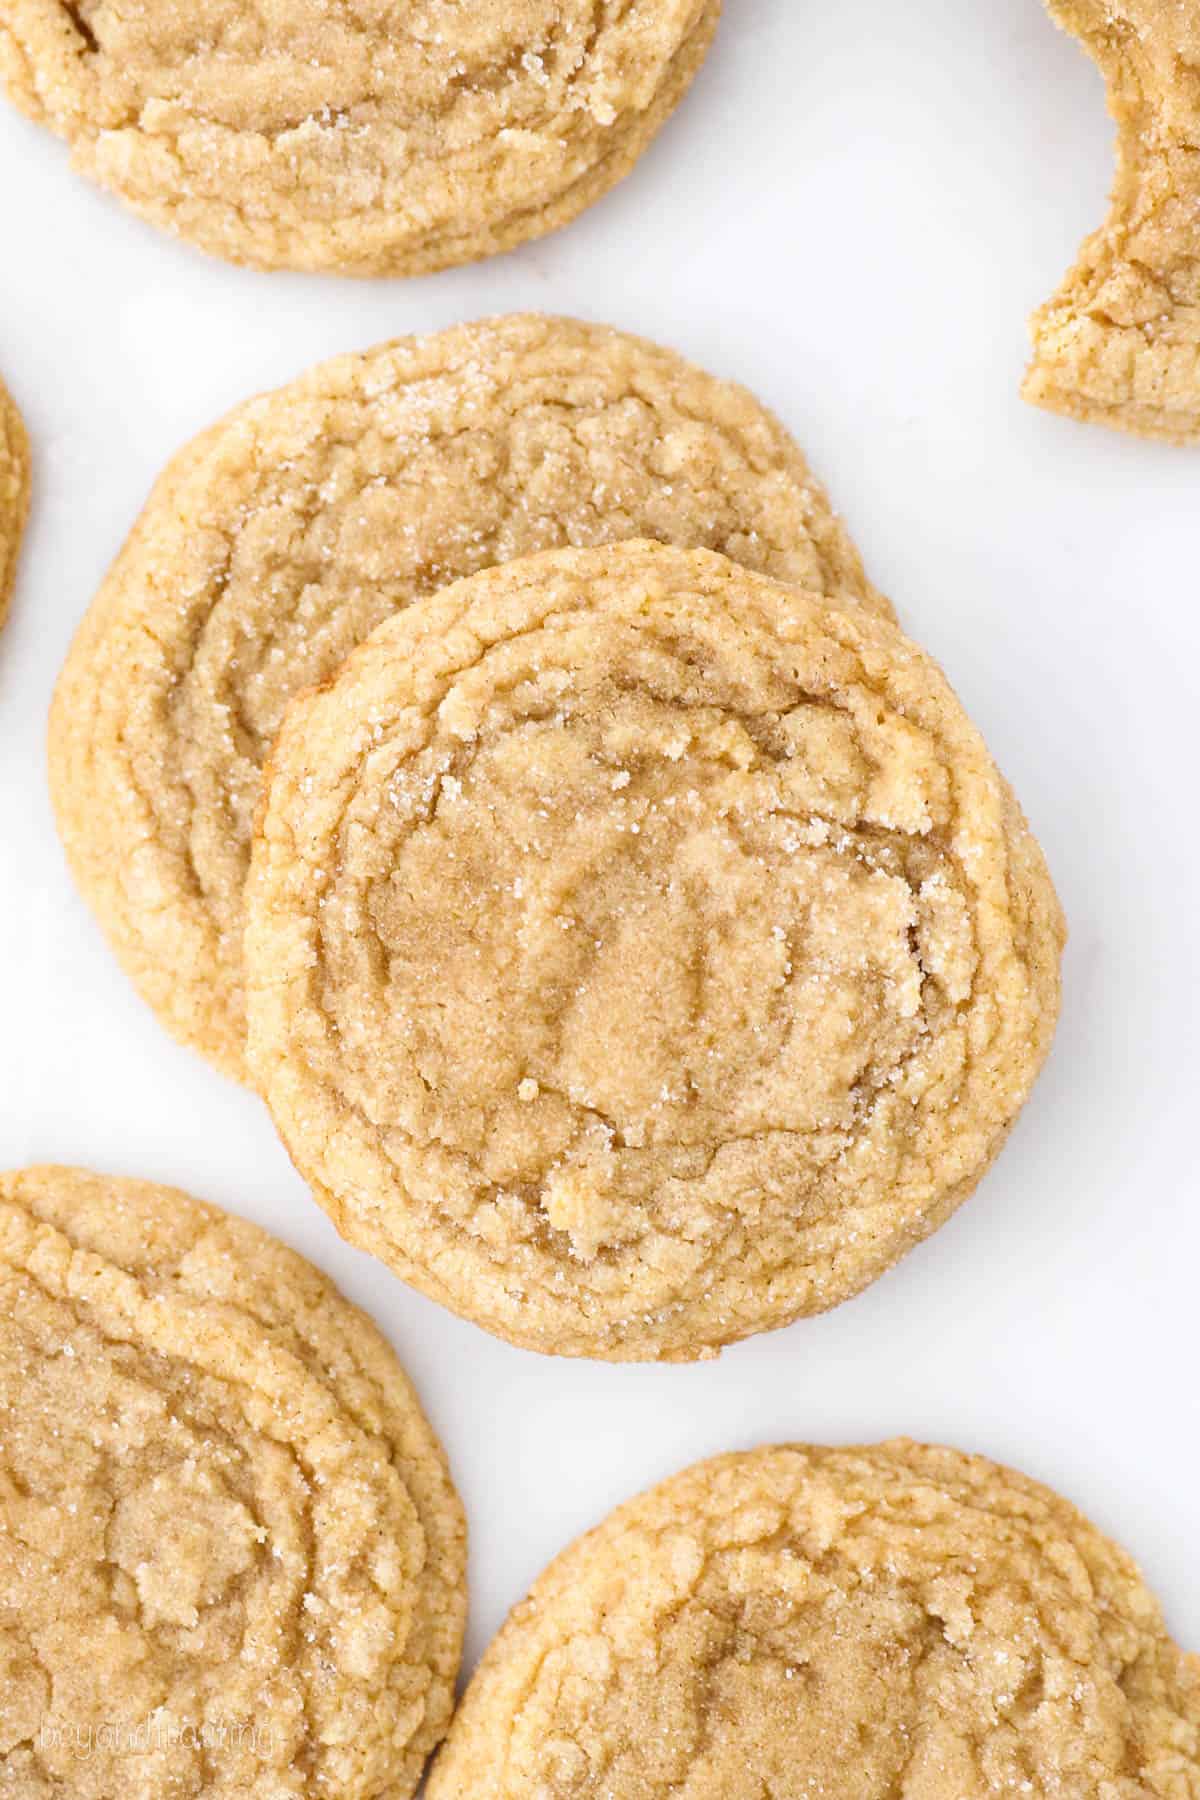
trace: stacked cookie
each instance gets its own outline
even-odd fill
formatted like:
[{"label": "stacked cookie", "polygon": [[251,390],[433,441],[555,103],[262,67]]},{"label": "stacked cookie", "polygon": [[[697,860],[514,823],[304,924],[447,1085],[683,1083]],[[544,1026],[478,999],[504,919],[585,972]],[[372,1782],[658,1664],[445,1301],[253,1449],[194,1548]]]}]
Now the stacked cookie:
[{"label": "stacked cookie", "polygon": [[84,622],[57,691],[51,730],[51,777],[59,823],[76,878],[104,923],[125,968],[171,1030],[234,1077],[244,1077],[243,895],[264,762],[294,695],[334,675],[352,648],[398,611],[462,576],[536,551],[645,537],[712,549],[803,588],[890,616],[792,438],[748,394],[635,337],[574,321],[521,316],[471,325],[328,362],[292,386],[249,402],[186,448],[166,470]]},{"label": "stacked cookie", "polygon": [[551,553],[472,576],[378,629],[331,684],[294,703],[273,754],[250,877],[247,939],[250,1067],[294,1159],[341,1229],[427,1293],[511,1340],[543,1351],[624,1359],[688,1359],[841,1301],[870,1282],[965,1199],[995,1155],[1048,1050],[1058,999],[1059,914],[1045,866],[1013,799],[937,668],[894,628],[704,553],[637,541],[606,550]]},{"label": "stacked cookie", "polygon": [[939,671],[895,626],[796,445],[751,397],[632,337],[570,321],[519,316],[346,358],[232,414],[169,467],[82,626],[56,695],[51,726],[52,793],[74,871],[132,976],[172,1030],[263,1092],[293,1158],[340,1229],[429,1295],[512,1341],[554,1354],[683,1360],[838,1303],[874,1279],[966,1199],[999,1149],[1049,1049],[1058,1003],[1062,924],[1046,867],[1013,797]]}]

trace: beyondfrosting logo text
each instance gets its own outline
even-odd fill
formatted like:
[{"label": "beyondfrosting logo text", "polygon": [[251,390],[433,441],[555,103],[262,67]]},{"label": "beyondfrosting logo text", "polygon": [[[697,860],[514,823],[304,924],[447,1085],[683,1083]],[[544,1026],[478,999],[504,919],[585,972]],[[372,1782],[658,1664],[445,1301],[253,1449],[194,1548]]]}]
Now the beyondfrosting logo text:
[{"label": "beyondfrosting logo text", "polygon": [[255,1721],[218,1719],[195,1722],[160,1713],[139,1721],[78,1722],[67,1719],[43,1719],[34,1742],[42,1754],[68,1753],[77,1760],[88,1760],[95,1756],[150,1756],[188,1751],[211,1753],[215,1751],[245,1751],[259,1758],[270,1757],[276,1745],[272,1729]]}]

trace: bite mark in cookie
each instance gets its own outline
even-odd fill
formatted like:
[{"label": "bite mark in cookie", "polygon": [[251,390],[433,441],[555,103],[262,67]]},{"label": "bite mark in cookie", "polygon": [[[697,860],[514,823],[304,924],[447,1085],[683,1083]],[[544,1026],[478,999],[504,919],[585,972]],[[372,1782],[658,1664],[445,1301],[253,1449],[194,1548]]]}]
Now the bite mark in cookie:
[{"label": "bite mark in cookie", "polygon": [[1033,319],[1034,358],[1023,389],[1028,400],[1074,417],[1180,443],[1200,443],[1200,8],[1173,0],[1049,0],[1054,19],[1079,37],[1103,71],[1118,132],[1118,165],[1109,218],[1087,241],[1060,291]]}]

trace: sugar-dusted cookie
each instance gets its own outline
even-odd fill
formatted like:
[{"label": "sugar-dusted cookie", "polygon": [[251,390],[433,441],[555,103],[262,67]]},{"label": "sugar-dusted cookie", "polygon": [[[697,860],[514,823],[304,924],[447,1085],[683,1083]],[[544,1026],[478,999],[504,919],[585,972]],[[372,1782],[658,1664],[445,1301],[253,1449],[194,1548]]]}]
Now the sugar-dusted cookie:
[{"label": "sugar-dusted cookie", "polygon": [[1177,442],[1200,442],[1200,6],[1181,0],[1048,0],[1057,22],[1080,37],[1103,71],[1118,129],[1118,169],[1109,219],[1087,242],[1058,295],[1036,315],[1033,328],[1035,356],[1024,387],[1027,399],[1071,416]]},{"label": "sugar-dusted cookie", "polygon": [[865,1449],[771,1448],[700,1464],[622,1507],[550,1565],[495,1639],[467,1692],[427,1787],[432,1800],[817,1800],[1195,1800],[1200,1794],[1200,1661],[1176,1648],[1133,1562],[1063,1499],[1028,1479],[982,1459],[901,1441]]},{"label": "sugar-dusted cookie", "polygon": [[373,1326],[311,1266],[261,1230],[166,1188],[43,1167],[0,1178],[0,1793],[29,1800],[145,1800],[336,1795],[345,1800],[410,1796],[450,1717],[464,1621],[465,1524],[440,1448],[395,1357]]},{"label": "sugar-dusted cookie", "polygon": [[28,510],[30,467],[28,441],[22,420],[4,384],[0,380],[0,625],[4,620],[10,603],[20,542]]},{"label": "sugar-dusted cookie", "polygon": [[706,56],[721,0],[423,0],[346,7],[331,0],[203,0],[130,6],[111,0],[7,0],[0,14],[0,75],[18,106],[69,141],[77,168],[113,191],[143,217],[221,257],[254,265],[370,275],[423,273],[500,252],[565,224],[627,174],[680,100]]},{"label": "sugar-dusted cookie", "polygon": [[341,1230],[425,1292],[507,1339],[542,1351],[617,1359],[686,1359],[835,1304],[867,1285],[965,1200],[998,1150],[1048,1051],[1059,1002],[1060,913],[1043,859],[1009,790],[936,665],[887,622],[827,604],[713,555],[645,543],[534,556],[466,579],[383,625],[327,685],[292,704],[273,754],[248,891],[247,961],[251,1068],[290,1152]]},{"label": "sugar-dusted cookie", "polygon": [[50,732],[52,785],[60,828],[75,876],[127,971],[170,1029],[232,1075],[243,1075],[242,894],[262,762],[292,695],[329,675],[373,627],[416,598],[478,568],[538,549],[643,536],[721,550],[751,566],[850,603],[889,613],[791,436],[747,393],[636,337],[570,320],[525,315],[475,324],[328,362],[291,386],[246,404],[191,445],[168,467],[81,629],[59,685]]}]

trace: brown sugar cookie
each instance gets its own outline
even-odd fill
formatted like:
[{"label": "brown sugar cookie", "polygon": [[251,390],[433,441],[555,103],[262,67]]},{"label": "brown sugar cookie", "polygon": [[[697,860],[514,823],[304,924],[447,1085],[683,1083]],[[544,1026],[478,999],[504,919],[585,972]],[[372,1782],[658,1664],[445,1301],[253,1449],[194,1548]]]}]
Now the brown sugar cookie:
[{"label": "brown sugar cookie", "polygon": [[21,417],[4,384],[0,380],[0,625],[4,622],[10,604],[19,547],[28,511],[30,476],[30,465],[28,441]]},{"label": "brown sugar cookie", "polygon": [[169,1189],[54,1167],[0,1175],[0,1791],[27,1800],[145,1800],[335,1794],[347,1800],[410,1796],[450,1717],[465,1614],[465,1525],[441,1450],[395,1357],[374,1326],[307,1262],[259,1229]]},{"label": "brown sugar cookie", "polygon": [[1054,1492],[981,1458],[900,1441],[865,1449],[770,1448],[700,1464],[622,1507],[549,1566],[494,1640],[468,1690],[427,1786],[435,1800],[816,1800],[1195,1800],[1200,1794],[1200,1660],[1177,1649],[1132,1560]]},{"label": "brown sugar cookie", "polygon": [[345,6],[322,0],[168,0],[133,7],[111,0],[7,0],[0,15],[0,76],[18,107],[68,141],[76,168],[111,190],[144,218],[222,258],[255,266],[370,275],[414,275],[492,255],[567,223],[627,174],[682,98],[705,57],[717,22],[720,0],[470,0],[396,0],[388,6]]},{"label": "brown sugar cookie", "polygon": [[460,576],[533,550],[642,536],[721,550],[751,566],[843,601],[889,614],[794,440],[749,394],[636,337],[572,320],[521,315],[409,339],[324,364],[296,383],[244,405],[182,452],[165,472],[81,628],[58,686],[50,732],[51,780],[59,826],[74,875],[129,975],[172,1032],[233,1076],[243,1077],[242,896],[262,764],[291,696],[334,672],[351,649],[392,613]]},{"label": "brown sugar cookie", "polygon": [[1118,124],[1118,168],[1109,219],[1087,242],[1060,292],[1033,319],[1034,358],[1023,390],[1029,401],[1078,418],[1180,443],[1200,443],[1200,6],[1167,0],[1048,0],[1055,20],[1080,38],[1107,78],[1110,108]]},{"label": "brown sugar cookie", "polygon": [[250,1068],[293,1158],[342,1232],[426,1293],[510,1341],[543,1351],[619,1360],[686,1359],[841,1302],[877,1277],[968,1197],[1001,1145],[1049,1049],[1059,1002],[1060,913],[1043,859],[1009,790],[936,665],[889,624],[756,575],[715,554],[637,543],[523,559],[461,581],[381,627],[326,686],[293,703],[273,753],[246,901]]}]

